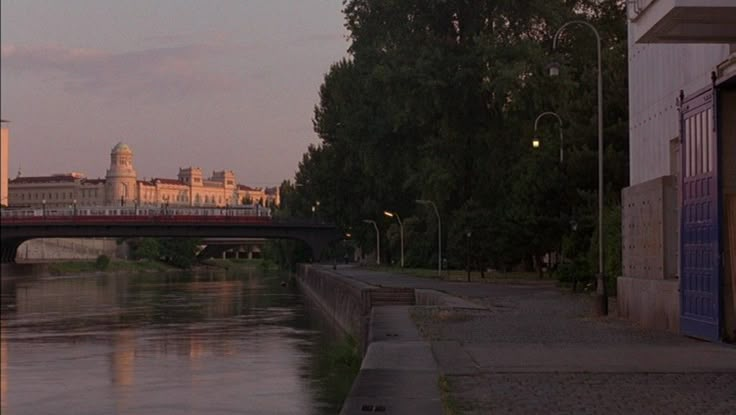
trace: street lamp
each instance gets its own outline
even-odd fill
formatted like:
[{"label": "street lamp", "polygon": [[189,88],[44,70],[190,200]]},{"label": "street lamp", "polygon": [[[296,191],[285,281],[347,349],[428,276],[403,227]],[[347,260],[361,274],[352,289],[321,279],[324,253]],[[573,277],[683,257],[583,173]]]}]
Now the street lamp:
[{"label": "street lamp", "polygon": [[42,214],[44,218],[46,215],[46,199],[42,199]]},{"label": "street lamp", "polygon": [[375,221],[366,219],[362,221],[369,224],[372,224],[375,230],[376,234],[376,264],[380,266],[380,237],[379,230]]},{"label": "street lamp", "polygon": [[557,113],[553,112],[544,112],[539,114],[535,120],[534,125],[535,136],[533,140],[532,144],[534,148],[538,148],[540,146],[541,140],[536,133],[538,128],[538,124],[539,120],[545,116],[554,116],[558,120],[560,128],[559,127],[560,147],[560,164],[564,163],[564,141],[562,125],[562,119]]},{"label": "street lamp", "polygon": [[466,253],[466,261],[467,277],[467,281],[470,282],[471,281],[470,270],[470,247],[472,232],[470,229],[466,229],[466,238],[467,242]]},{"label": "street lamp", "polygon": [[[597,275],[596,308],[597,315],[608,315],[608,300],[606,284],[606,279],[603,266],[603,150],[603,106],[601,48],[601,39],[599,34],[595,27],[586,21],[580,20],[573,20],[564,24],[558,29],[553,38],[553,50],[556,49],[558,39],[562,31],[569,25],[574,24],[578,24],[586,26],[592,30],[595,35],[597,43],[597,61],[598,77],[597,81],[598,109],[598,225],[599,271]],[[559,75],[559,64],[554,63],[549,65],[549,72],[550,76],[555,76]]]},{"label": "street lamp", "polygon": [[73,199],[73,216],[76,216],[77,214],[77,200],[75,199]]},{"label": "street lamp", "polygon": [[397,212],[383,211],[384,215],[388,217],[396,217],[400,227],[400,250],[401,256],[400,265],[402,269],[404,266],[404,246],[403,229],[403,225],[399,216]]},{"label": "street lamp", "polygon": [[[534,125],[535,136],[533,142],[533,148],[539,148],[541,140],[536,133],[540,119],[546,116],[552,116],[556,118],[559,123],[560,158],[560,170],[562,177],[563,189],[565,186],[565,173],[563,168],[564,166],[564,148],[563,123],[561,118],[556,112],[547,111],[539,114],[535,120]],[[559,264],[562,254],[562,239],[560,240],[560,244],[558,262]],[[562,221],[562,207],[560,202],[559,209],[559,213],[560,221]]]},{"label": "street lamp", "polygon": [[441,245],[442,234],[441,231],[441,219],[436,206],[432,201],[426,200],[416,200],[416,203],[424,205],[430,205],[432,206],[437,217],[438,223],[438,277],[442,276],[441,275],[442,264]]}]

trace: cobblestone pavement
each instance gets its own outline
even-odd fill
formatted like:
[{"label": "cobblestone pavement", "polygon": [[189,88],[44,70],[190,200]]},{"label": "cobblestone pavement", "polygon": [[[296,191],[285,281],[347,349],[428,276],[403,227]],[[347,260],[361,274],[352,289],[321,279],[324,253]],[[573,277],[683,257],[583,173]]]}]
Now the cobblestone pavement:
[{"label": "cobblestone pavement", "polygon": [[431,342],[434,356],[449,385],[449,396],[461,414],[519,413],[572,414],[736,414],[736,348],[692,339],[670,333],[642,329],[615,317],[597,318],[589,316],[593,308],[592,297],[584,294],[574,294],[558,289],[551,284],[507,284],[453,283],[346,268],[338,271],[345,275],[375,285],[438,289],[484,306],[481,310],[438,307],[414,307],[412,316],[420,331]]},{"label": "cobblestone pavement", "polygon": [[666,374],[628,373],[603,374],[597,373],[505,373],[501,374],[485,374],[474,376],[450,376],[449,380],[453,396],[459,402],[458,409],[465,414],[552,414],[714,414],[734,415],[736,408],[736,374],[705,373],[685,374],[678,373]]}]

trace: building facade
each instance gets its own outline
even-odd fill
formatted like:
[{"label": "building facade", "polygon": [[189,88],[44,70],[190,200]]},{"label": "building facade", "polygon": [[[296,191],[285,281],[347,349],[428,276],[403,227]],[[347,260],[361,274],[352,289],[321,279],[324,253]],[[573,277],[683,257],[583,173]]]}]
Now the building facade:
[{"label": "building facade", "polygon": [[8,206],[8,162],[9,140],[9,132],[6,125],[8,121],[0,120],[0,205],[4,206]]},{"label": "building facade", "polygon": [[84,174],[76,172],[36,177],[16,177],[8,182],[8,206],[55,207],[117,205],[160,206],[165,205],[188,206],[208,206],[217,207],[250,204],[260,204],[264,206],[278,206],[280,201],[278,188],[254,188],[237,183],[234,172],[227,170],[213,172],[209,178],[204,178],[201,168],[191,167],[180,169],[176,179],[158,178],[147,180],[139,180],[133,164],[133,153],[130,147],[122,142],[113,147],[110,156],[110,164],[104,179],[87,179]]},{"label": "building facade", "polygon": [[660,328],[710,340],[736,340],[736,270],[736,111],[736,2],[732,0],[636,0],[628,2],[630,142],[630,186],[622,191],[623,276],[617,279],[619,313],[647,327]]}]

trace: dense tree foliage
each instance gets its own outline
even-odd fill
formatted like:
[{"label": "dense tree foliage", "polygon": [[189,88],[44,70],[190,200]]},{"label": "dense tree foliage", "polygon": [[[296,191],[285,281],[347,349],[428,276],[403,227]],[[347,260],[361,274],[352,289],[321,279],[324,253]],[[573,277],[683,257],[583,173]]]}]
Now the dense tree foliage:
[{"label": "dense tree foliage", "polygon": [[136,259],[157,260],[162,260],[171,264],[179,268],[188,269],[192,267],[197,261],[196,255],[198,248],[201,244],[200,239],[188,238],[140,238],[129,241],[132,258]]},{"label": "dense tree foliage", "polygon": [[[623,0],[347,0],[343,6],[350,37],[349,57],[333,64],[323,82],[313,122],[321,144],[307,148],[293,183],[282,184],[283,215],[334,220],[368,251],[373,250],[374,232],[362,219],[378,220],[388,256],[398,258],[393,219],[383,217],[383,210],[397,211],[404,220],[408,265],[428,265],[437,260],[435,212],[415,202],[418,198],[436,202],[443,220],[443,235],[451,265],[465,266],[466,233],[470,230],[474,268],[507,268],[565,247],[568,257],[587,257],[595,228],[597,179],[596,47],[593,32],[580,25],[569,26],[562,35],[558,49],[552,53],[552,36],[568,20],[587,20],[601,33],[603,52],[606,203],[617,205],[620,190],[628,181],[626,26]],[[541,119],[539,132],[543,145],[536,151],[530,145],[535,117],[543,111],[555,111],[564,119],[565,163],[559,164],[558,123],[553,118]],[[549,78],[545,68],[552,58],[563,62],[561,77]]]}]

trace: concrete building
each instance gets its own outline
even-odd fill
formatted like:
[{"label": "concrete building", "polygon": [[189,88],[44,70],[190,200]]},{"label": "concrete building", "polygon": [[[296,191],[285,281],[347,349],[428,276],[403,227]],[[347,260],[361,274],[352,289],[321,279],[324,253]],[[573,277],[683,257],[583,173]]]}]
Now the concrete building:
[{"label": "concrete building", "polygon": [[84,174],[75,172],[36,177],[25,177],[19,176],[9,181],[8,206],[44,206],[48,208],[77,206],[122,205],[159,206],[165,204],[169,205],[202,206],[234,206],[249,203],[259,203],[265,206],[273,205],[278,206],[280,202],[278,188],[254,188],[237,183],[234,173],[228,170],[214,171],[209,178],[204,178],[201,168],[191,167],[180,169],[176,179],[158,178],[147,180],[139,180],[133,164],[134,153],[129,146],[123,143],[117,143],[110,152],[110,164],[104,179],[87,179]]},{"label": "concrete building", "polygon": [[628,2],[630,139],[630,187],[623,190],[623,276],[617,280],[619,310],[622,315],[647,327],[666,329],[687,335],[712,340],[736,340],[736,273],[733,266],[736,261],[736,0],[633,0]]},{"label": "concrete building", "polygon": [[8,206],[8,166],[9,136],[9,132],[6,125],[8,121],[0,120],[0,205],[4,206]]}]

